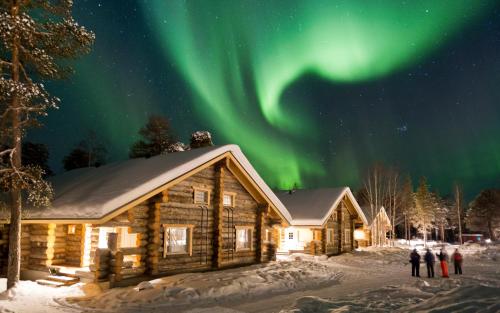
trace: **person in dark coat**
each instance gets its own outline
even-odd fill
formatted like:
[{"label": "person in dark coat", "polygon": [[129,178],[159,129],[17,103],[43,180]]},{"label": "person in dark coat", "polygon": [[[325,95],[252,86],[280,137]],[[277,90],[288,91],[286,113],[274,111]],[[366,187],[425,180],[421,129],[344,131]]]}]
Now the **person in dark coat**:
[{"label": "person in dark coat", "polygon": [[461,253],[460,253],[458,249],[456,249],[452,256],[452,259],[454,263],[455,274],[462,274],[462,267],[463,257]]},{"label": "person in dark coat", "polygon": [[443,247],[438,255],[437,253],[436,255],[440,262],[441,270],[443,279],[444,278],[449,278],[448,271],[448,254],[447,254],[445,249]]},{"label": "person in dark coat", "polygon": [[412,276],[420,277],[419,272],[420,264],[420,260],[421,258],[416,249],[414,249],[410,255],[410,262],[412,265]]},{"label": "person in dark coat", "polygon": [[434,278],[434,268],[435,258],[433,254],[430,249],[427,249],[427,251],[424,257],[424,259],[426,264],[428,276],[428,278]]}]

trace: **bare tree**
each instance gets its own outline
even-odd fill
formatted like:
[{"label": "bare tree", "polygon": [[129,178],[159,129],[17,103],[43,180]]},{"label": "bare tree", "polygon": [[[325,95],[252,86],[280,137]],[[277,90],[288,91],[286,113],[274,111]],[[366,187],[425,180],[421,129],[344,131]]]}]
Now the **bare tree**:
[{"label": "bare tree", "polygon": [[[369,219],[373,220],[383,204],[386,186],[385,185],[385,170],[383,164],[377,163],[369,169],[366,176],[364,180],[364,189],[363,193],[366,203],[368,203],[370,209],[369,214],[370,214]],[[372,226],[371,236],[372,244],[375,245],[381,245],[381,239],[379,235],[380,231],[379,228],[380,226],[375,223]]]},{"label": "bare tree", "polygon": [[398,213],[398,209],[400,206],[401,193],[400,174],[398,170],[394,167],[386,170],[385,178],[384,180],[386,187],[386,196],[384,199],[384,207],[387,209],[388,215],[391,221],[391,244],[393,244],[395,237],[396,217]]},{"label": "bare tree", "polygon": [[463,211],[462,206],[463,200],[462,202],[463,196],[463,191],[461,186],[457,183],[455,183],[454,188],[455,211],[458,225],[459,241],[459,242],[462,246],[463,242],[462,235],[462,220]]},{"label": "bare tree", "polygon": [[413,186],[412,181],[410,176],[407,176],[403,185],[401,189],[400,196],[400,211],[404,224],[405,239],[410,241],[410,215],[413,210],[414,206],[414,201]]}]

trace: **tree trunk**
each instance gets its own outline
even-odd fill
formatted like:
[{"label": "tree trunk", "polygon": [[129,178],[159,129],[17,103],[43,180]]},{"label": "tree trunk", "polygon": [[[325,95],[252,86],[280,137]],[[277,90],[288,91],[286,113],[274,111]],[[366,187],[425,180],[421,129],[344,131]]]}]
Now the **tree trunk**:
[{"label": "tree trunk", "polygon": [[463,243],[462,234],[461,215],[461,201],[460,203],[461,193],[459,188],[457,184],[455,187],[456,188],[455,192],[456,196],[456,202],[458,221],[459,238],[459,242],[461,246]]},{"label": "tree trunk", "polygon": [[[11,212],[9,236],[9,250],[8,261],[7,284],[8,289],[12,288],[18,282],[20,277],[21,235],[21,213],[22,205],[21,192],[14,188],[11,192]],[[18,95],[14,94],[11,105],[13,150],[12,161],[13,168],[21,168],[21,134],[19,113],[17,109],[19,106],[19,100]],[[19,56],[19,38],[16,34],[12,48],[12,80],[16,82],[20,81],[19,72],[19,67],[20,63]],[[11,9],[11,15],[16,17],[19,13],[19,4],[17,0],[13,2]]]},{"label": "tree trunk", "polygon": [[491,218],[489,218],[487,224],[490,237],[490,238],[492,241],[496,241],[496,237],[494,232],[491,220]]}]

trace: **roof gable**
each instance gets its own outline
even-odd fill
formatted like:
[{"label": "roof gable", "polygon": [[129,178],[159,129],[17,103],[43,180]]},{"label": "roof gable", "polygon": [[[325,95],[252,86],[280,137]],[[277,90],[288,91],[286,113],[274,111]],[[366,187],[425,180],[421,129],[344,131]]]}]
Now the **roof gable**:
[{"label": "roof gable", "polygon": [[292,192],[283,191],[278,193],[280,200],[286,207],[290,213],[292,218],[292,225],[299,226],[323,226],[335,209],[344,198],[348,198],[357,213],[364,222],[367,220],[353,195],[349,187],[342,187],[340,188],[330,188],[308,189],[296,190]]},{"label": "roof gable", "polygon": [[265,183],[246,158],[237,145],[226,145],[225,146],[201,148],[188,151],[157,156],[147,159],[134,159],[115,163],[96,168],[81,169],[68,172],[58,176],[52,180],[55,192],[55,197],[51,207],[45,209],[33,208],[25,208],[26,218],[24,222],[39,222],[43,220],[60,220],[80,222],[87,221],[97,223],[104,222],[166,189],[170,186],[225,158],[231,160],[231,164],[244,172],[249,182],[260,195],[288,223],[291,219],[289,214],[284,206]]}]

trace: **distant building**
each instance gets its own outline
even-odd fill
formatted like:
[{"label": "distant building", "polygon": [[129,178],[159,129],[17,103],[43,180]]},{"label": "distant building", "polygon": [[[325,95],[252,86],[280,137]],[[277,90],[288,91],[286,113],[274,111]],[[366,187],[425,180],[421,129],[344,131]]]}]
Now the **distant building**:
[{"label": "distant building", "polygon": [[348,187],[335,188],[308,189],[276,192],[278,197],[290,213],[292,218],[291,226],[281,228],[278,243],[278,252],[287,253],[299,252],[317,255],[323,254],[330,255],[351,251],[355,248],[354,229],[356,224],[366,225],[367,220],[352,193]]},{"label": "distant building", "polygon": [[466,243],[467,242],[472,242],[477,243],[484,242],[485,239],[483,234],[479,234],[475,233],[477,234],[462,234],[462,242]]},{"label": "distant building", "polygon": [[374,210],[372,215],[372,210],[369,206],[365,206],[361,208],[367,220],[367,224],[361,225],[357,225],[354,236],[358,243],[360,247],[373,246],[384,246],[389,245],[389,240],[387,234],[391,229],[391,222],[384,207],[382,206]]}]

